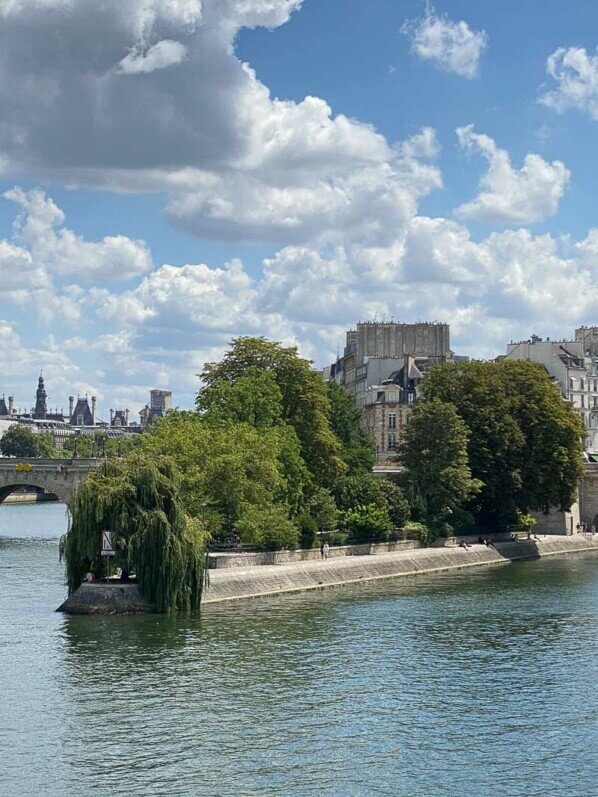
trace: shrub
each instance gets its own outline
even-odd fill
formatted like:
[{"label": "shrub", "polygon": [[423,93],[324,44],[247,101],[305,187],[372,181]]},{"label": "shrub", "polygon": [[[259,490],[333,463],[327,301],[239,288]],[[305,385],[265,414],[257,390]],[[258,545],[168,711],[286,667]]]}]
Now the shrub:
[{"label": "shrub", "polygon": [[315,546],[318,536],[318,526],[315,519],[308,514],[303,513],[294,519],[299,530],[299,544],[302,549],[309,549]]},{"label": "shrub", "polygon": [[386,541],[392,526],[387,508],[372,504],[359,505],[345,513],[344,522],[345,527],[349,533],[350,541],[356,543],[380,541]]},{"label": "shrub", "polygon": [[522,512],[518,510],[515,514],[515,527],[520,530],[525,531],[529,531],[536,525],[537,521],[534,517],[526,513]]},{"label": "shrub", "polygon": [[440,521],[430,525],[430,529],[435,536],[435,539],[439,537],[444,538],[452,537],[455,533],[454,527],[449,523],[445,521]]},{"label": "shrub", "polygon": [[324,538],[329,544],[332,547],[344,546],[348,544],[348,535],[346,532],[334,531],[326,534]]},{"label": "shrub", "polygon": [[409,522],[404,527],[404,532],[408,535],[415,538],[424,545],[428,545],[435,541],[438,537],[438,531],[422,523],[416,522]]},{"label": "shrub", "polygon": [[297,547],[298,539],[298,528],[288,517],[286,507],[271,505],[266,507],[248,506],[236,524],[235,530],[239,535],[241,542],[255,544],[267,550],[293,549]]}]

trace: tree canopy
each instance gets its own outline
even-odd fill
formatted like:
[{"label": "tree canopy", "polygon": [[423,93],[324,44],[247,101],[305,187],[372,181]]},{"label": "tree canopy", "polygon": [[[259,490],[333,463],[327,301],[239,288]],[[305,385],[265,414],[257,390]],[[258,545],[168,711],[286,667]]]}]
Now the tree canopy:
[{"label": "tree canopy", "polygon": [[435,400],[421,401],[415,407],[399,450],[399,458],[405,469],[404,478],[412,505],[418,508],[426,521],[433,524],[450,523],[454,512],[480,491],[483,483],[473,478],[469,464],[468,449],[469,431],[465,423],[458,414],[454,405]]},{"label": "tree canopy", "polygon": [[101,576],[100,534],[103,529],[111,530],[116,551],[115,565],[136,573],[142,594],[160,611],[196,611],[199,607],[203,583],[206,535],[199,522],[186,514],[179,496],[179,476],[171,460],[163,457],[149,457],[136,454],[128,457],[106,461],[100,470],[89,475],[81,485],[71,505],[71,519],[68,531],[61,542],[61,550],[65,558],[69,592],[74,591],[81,583],[87,570]]},{"label": "tree canopy", "polygon": [[478,495],[469,505],[477,514],[481,521],[491,527],[503,527],[512,521],[516,512],[545,511],[552,507],[568,509],[575,499],[577,487],[583,473],[582,444],[584,433],[583,424],[579,416],[563,398],[545,370],[537,363],[502,360],[494,362],[449,363],[437,366],[430,370],[422,384],[422,396],[430,402],[437,401],[452,405],[467,427],[469,434],[467,449],[472,476],[484,484]]},{"label": "tree canopy", "polygon": [[330,403],[330,421],[332,429],[341,444],[340,456],[350,472],[370,472],[375,462],[374,444],[367,432],[361,424],[361,412],[347,391],[336,382],[331,382],[328,386],[328,396]]},{"label": "tree canopy", "polygon": [[197,400],[198,407],[202,408],[210,404],[210,391],[223,383],[235,383],[240,379],[257,374],[255,370],[272,375],[280,391],[282,420],[293,426],[300,443],[302,457],[314,479],[320,484],[328,484],[346,468],[341,458],[341,445],[330,425],[331,409],[327,389],[319,373],[312,368],[311,362],[299,356],[296,347],[283,347],[280,343],[254,337],[240,337],[232,340],[230,347],[220,362],[206,364],[201,375],[204,386],[200,389]]},{"label": "tree canopy", "polygon": [[0,439],[0,449],[3,456],[20,457],[26,458],[29,457],[51,457],[55,454],[51,436],[35,432],[28,426],[21,424],[13,424],[4,433]]}]

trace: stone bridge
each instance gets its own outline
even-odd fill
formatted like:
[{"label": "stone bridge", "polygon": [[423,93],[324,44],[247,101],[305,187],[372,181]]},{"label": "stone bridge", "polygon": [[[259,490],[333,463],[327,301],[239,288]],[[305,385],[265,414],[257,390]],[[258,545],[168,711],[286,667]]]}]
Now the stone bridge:
[{"label": "stone bridge", "polygon": [[56,495],[59,500],[68,504],[85,476],[98,467],[102,460],[81,458],[71,459],[5,458],[0,457],[0,503],[11,493],[24,486],[41,488],[44,492]]}]

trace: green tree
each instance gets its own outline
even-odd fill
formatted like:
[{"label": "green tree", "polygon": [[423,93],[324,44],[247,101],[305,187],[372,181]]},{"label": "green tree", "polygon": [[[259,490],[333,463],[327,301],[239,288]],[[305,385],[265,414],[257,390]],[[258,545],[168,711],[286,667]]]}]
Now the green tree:
[{"label": "green tree", "polygon": [[270,427],[282,424],[282,395],[273,373],[250,366],[244,373],[233,381],[220,380],[200,390],[196,399],[196,406],[207,422],[224,425],[232,423],[246,423],[258,428]]},{"label": "green tree", "polygon": [[338,520],[338,511],[334,499],[329,490],[321,487],[317,487],[311,491],[308,502],[310,516],[315,520],[317,530],[321,532],[329,532],[336,528]]},{"label": "green tree", "polygon": [[302,510],[304,493],[309,482],[309,474],[300,456],[300,446],[293,429],[284,426],[267,429],[258,429],[247,424],[232,424],[221,426],[205,423],[197,413],[174,411],[155,423],[143,436],[141,450],[156,455],[164,454],[172,457],[181,473],[181,496],[184,506],[190,514],[201,518],[214,535],[225,538],[235,532],[236,525],[249,506],[265,508],[280,505],[288,517]]},{"label": "green tree", "polygon": [[386,507],[373,504],[356,505],[347,511],[344,518],[344,526],[349,532],[351,542],[358,543],[384,541],[388,539],[392,524]]},{"label": "green tree", "polygon": [[293,549],[297,547],[299,533],[297,526],[288,517],[283,506],[271,504],[264,506],[249,506],[245,508],[235,525],[235,530],[238,534],[242,542],[254,544],[267,550]]},{"label": "green tree", "polygon": [[135,434],[131,435],[114,437],[108,437],[104,435],[99,437],[96,434],[96,439],[98,443],[97,449],[98,455],[104,455],[108,458],[112,458],[125,456],[134,451],[141,445],[142,439],[142,434]]},{"label": "green tree", "polygon": [[68,585],[70,594],[79,587],[87,570],[101,575],[100,537],[102,529],[112,530],[116,553],[115,564],[137,575],[141,592],[160,611],[195,611],[199,609],[203,582],[206,536],[199,523],[186,515],[179,497],[179,477],[171,461],[165,458],[133,456],[106,461],[100,470],[89,475],[79,488],[71,504],[71,519],[69,528],[61,543],[61,551],[65,558]]},{"label": "green tree", "polygon": [[330,403],[327,390],[319,372],[313,370],[311,362],[298,356],[297,347],[283,347],[280,343],[252,337],[241,337],[234,340],[221,362],[206,364],[201,376],[205,386],[199,391],[198,406],[203,406],[202,393],[222,382],[235,383],[239,378],[255,373],[255,369],[272,374],[281,393],[282,419],[293,427],[300,441],[302,457],[313,477],[319,483],[326,484],[332,482],[336,476],[344,471],[345,467],[340,456],[341,446],[330,426]]},{"label": "green tree", "polygon": [[92,436],[74,432],[76,433],[66,438],[63,444],[63,452],[68,456],[80,458],[91,458],[94,453],[94,440]]},{"label": "green tree", "polygon": [[362,473],[357,475],[341,477],[334,483],[333,494],[338,508],[343,512],[359,506],[375,505],[384,509],[395,526],[400,527],[409,519],[410,513],[409,506],[401,490],[391,481],[377,477],[368,473]]},{"label": "green tree", "polygon": [[20,424],[14,424],[7,429],[0,440],[0,449],[3,456],[28,458],[43,457],[51,457],[55,456],[55,449],[51,435],[36,433],[28,426]]},{"label": "green tree", "polygon": [[418,496],[425,520],[432,523],[449,522],[455,511],[480,491],[482,483],[472,477],[469,465],[467,448],[469,435],[467,427],[452,404],[446,404],[436,399],[417,403],[405,432],[399,452],[399,458],[404,468],[404,478],[410,494]]},{"label": "green tree", "polygon": [[350,473],[360,472],[370,472],[375,462],[374,444],[367,432],[361,425],[361,413],[348,392],[335,381],[328,384],[328,395],[330,403],[330,420],[333,431],[341,443],[341,457],[347,466]]},{"label": "green tree", "polygon": [[38,433],[36,436],[36,444],[37,452],[36,456],[43,458],[54,458],[58,455],[52,434],[48,433]]},{"label": "green tree", "polygon": [[498,362],[451,363],[437,366],[431,370],[422,384],[423,398],[452,404],[469,429],[468,454],[472,475],[484,484],[478,496],[471,504],[480,522],[490,527],[503,528],[513,521],[517,511],[539,510],[544,511],[553,506],[563,509],[569,508],[574,499],[583,470],[582,449],[583,425],[577,413],[567,404],[543,367],[534,363],[502,360]]}]

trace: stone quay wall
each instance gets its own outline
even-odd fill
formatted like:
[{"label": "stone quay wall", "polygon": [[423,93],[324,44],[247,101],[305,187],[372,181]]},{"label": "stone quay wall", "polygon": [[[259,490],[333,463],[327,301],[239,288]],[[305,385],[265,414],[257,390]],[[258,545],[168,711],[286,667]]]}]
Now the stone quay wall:
[{"label": "stone quay wall", "polygon": [[262,565],[250,567],[234,567],[209,570],[209,583],[204,594],[203,603],[207,604],[367,582],[382,579],[410,576],[480,566],[499,565],[513,561],[576,553],[594,554],[598,552],[598,534],[591,539],[578,534],[571,536],[547,536],[538,540],[520,540],[516,542],[496,542],[494,548],[477,543],[466,549],[456,546],[395,551],[371,556],[353,556],[271,565]]}]

